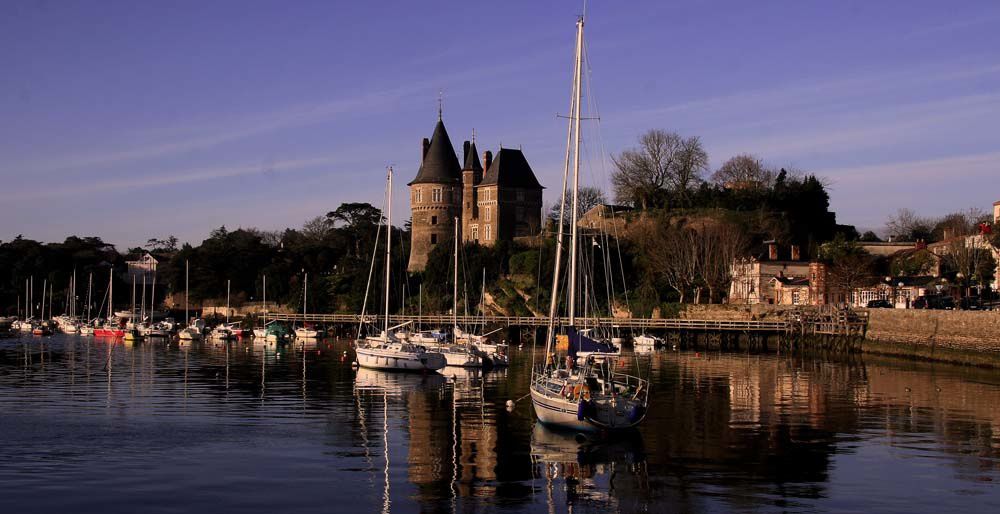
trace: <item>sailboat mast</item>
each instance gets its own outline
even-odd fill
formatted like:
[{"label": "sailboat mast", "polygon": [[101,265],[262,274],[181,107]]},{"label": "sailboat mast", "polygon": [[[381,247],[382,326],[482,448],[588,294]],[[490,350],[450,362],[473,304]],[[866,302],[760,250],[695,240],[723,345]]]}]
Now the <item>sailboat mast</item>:
[{"label": "sailboat mast", "polygon": [[[567,125],[567,140],[561,191],[559,221],[556,230],[556,250],[554,271],[552,281],[548,323],[546,339],[546,355],[551,354],[555,325],[556,314],[558,303],[558,288],[561,271],[561,261],[563,252],[564,236],[562,232],[565,220],[566,194],[570,163],[571,145],[574,127],[572,116]],[[579,95],[579,69],[574,76],[571,98],[570,113],[573,113],[578,102]],[[582,19],[577,22],[578,37],[576,53],[578,58],[582,39]]]},{"label": "sailboat mast", "polygon": [[386,242],[385,295],[385,312],[384,327],[386,339],[388,341],[390,298],[389,299],[390,285],[390,269],[391,247],[391,236],[392,226],[391,221],[392,203],[392,167],[390,166],[387,173],[388,186],[387,219],[386,225],[387,231]]},{"label": "sailboat mast", "polygon": [[108,318],[110,321],[113,317],[113,265],[109,272],[109,286],[108,290],[109,302],[109,307]]},{"label": "sailboat mast", "polygon": [[454,253],[453,251],[454,267],[453,294],[453,328],[458,329],[457,316],[458,316],[457,307],[458,279],[458,260],[459,232],[458,228],[459,218],[455,217]]},{"label": "sailboat mast", "polygon": [[575,73],[576,88],[575,111],[572,117],[575,124],[573,183],[573,189],[571,223],[571,246],[569,288],[569,326],[575,326],[577,265],[578,249],[578,228],[577,224],[578,214],[579,179],[581,128],[582,60],[582,55],[584,20],[580,17],[577,23],[578,28],[576,54]]},{"label": "sailboat mast", "polygon": [[41,320],[44,321],[45,319],[45,297],[47,286],[47,279],[44,279],[43,282],[42,300],[41,309]]},{"label": "sailboat mast", "polygon": [[230,296],[231,284],[231,280],[227,280],[227,298],[226,321],[227,326],[229,324],[230,310]]},{"label": "sailboat mast", "polygon": [[150,308],[150,322],[151,324],[155,322],[155,299],[156,281],[157,275],[155,271],[154,272],[152,287],[151,291]]},{"label": "sailboat mast", "polygon": [[92,286],[92,273],[88,273],[88,283],[87,304],[87,308],[86,310],[88,323],[91,319]]},{"label": "sailboat mast", "polygon": [[185,326],[189,325],[189,262],[187,259],[185,262]]},{"label": "sailboat mast", "polygon": [[266,296],[266,274],[263,277],[263,326],[266,328],[267,323],[266,318],[267,311]]}]

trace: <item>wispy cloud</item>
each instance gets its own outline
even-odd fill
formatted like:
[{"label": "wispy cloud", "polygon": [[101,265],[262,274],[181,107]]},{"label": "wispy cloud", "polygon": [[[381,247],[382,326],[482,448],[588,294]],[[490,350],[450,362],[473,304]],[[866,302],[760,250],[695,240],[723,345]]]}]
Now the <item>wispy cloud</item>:
[{"label": "wispy cloud", "polygon": [[824,175],[835,177],[838,183],[844,185],[873,185],[877,183],[894,183],[902,179],[909,181],[920,180],[941,180],[944,175],[952,180],[961,179],[971,181],[980,177],[995,178],[1000,172],[1000,152],[981,153],[911,161],[882,163],[842,168],[832,168],[819,171]]},{"label": "wispy cloud", "polygon": [[33,201],[43,199],[52,199],[70,196],[80,196],[112,192],[144,189],[158,187],[173,186],[182,184],[256,175],[281,174],[322,166],[328,166],[340,162],[338,158],[330,156],[301,159],[294,159],[228,166],[208,167],[172,170],[151,176],[118,179],[94,182],[74,183],[59,187],[45,188],[33,188],[29,190],[13,192],[12,198],[21,201]]}]

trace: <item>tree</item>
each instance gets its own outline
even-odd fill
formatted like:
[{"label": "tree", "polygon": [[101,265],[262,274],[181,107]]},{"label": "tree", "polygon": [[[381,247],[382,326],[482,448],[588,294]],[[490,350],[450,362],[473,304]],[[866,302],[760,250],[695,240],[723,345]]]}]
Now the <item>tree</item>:
[{"label": "tree", "polygon": [[654,129],[640,136],[638,147],[621,152],[618,156],[611,156],[616,168],[611,177],[617,202],[630,204],[643,209],[664,204],[669,193],[673,192],[688,201],[691,192],[700,180],[701,173],[707,169],[708,157],[697,137],[685,138],[675,133]]},{"label": "tree", "polygon": [[839,234],[832,240],[821,247],[821,257],[828,265],[828,284],[835,289],[843,292],[849,302],[852,298],[855,290],[872,281],[874,266],[874,258],[856,242],[848,240]]},{"label": "tree", "polygon": [[759,158],[749,154],[741,154],[728,159],[712,176],[712,181],[721,186],[731,189],[741,189],[760,190],[772,187],[776,181],[775,173],[765,168]]},{"label": "tree", "polygon": [[369,226],[378,224],[382,219],[382,211],[367,203],[354,203],[348,202],[340,205],[337,209],[326,214],[326,218],[330,220],[335,224],[339,222],[349,227]]},{"label": "tree", "polygon": [[729,285],[732,279],[733,262],[745,252],[747,245],[746,233],[736,225],[728,222],[717,222],[715,223],[703,223],[696,230],[697,257],[696,262],[699,276],[708,291],[708,303],[713,303]]},{"label": "tree", "polygon": [[899,208],[895,214],[889,216],[887,220],[885,229],[887,234],[893,239],[899,241],[911,241],[926,240],[930,238],[932,234],[932,227],[933,223],[929,219],[919,216],[912,210],[905,208]]},{"label": "tree", "polygon": [[[578,195],[579,204],[578,211],[579,215],[582,215],[598,205],[607,203],[605,195],[603,191],[595,187],[584,186],[579,188]],[[548,217],[554,221],[558,221],[560,205],[555,203],[550,210]],[[567,192],[567,210],[565,220],[568,223],[571,212],[571,192]]]},{"label": "tree", "polygon": [[863,233],[859,239],[859,241],[864,242],[881,242],[881,240],[873,231],[869,230]]}]

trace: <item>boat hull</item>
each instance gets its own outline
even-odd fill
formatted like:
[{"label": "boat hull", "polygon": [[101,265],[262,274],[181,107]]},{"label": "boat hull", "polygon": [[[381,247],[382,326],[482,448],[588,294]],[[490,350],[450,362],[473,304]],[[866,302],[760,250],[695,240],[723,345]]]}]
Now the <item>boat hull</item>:
[{"label": "boat hull", "polygon": [[538,420],[543,424],[562,429],[590,432],[598,431],[599,427],[584,419],[579,419],[579,407],[578,403],[556,397],[545,395],[532,388],[531,393],[532,403]]},{"label": "boat hull", "polygon": [[396,352],[379,349],[359,348],[356,351],[358,365],[370,369],[406,371],[436,371],[443,368],[447,363],[443,355],[436,353],[415,354],[408,352]]}]

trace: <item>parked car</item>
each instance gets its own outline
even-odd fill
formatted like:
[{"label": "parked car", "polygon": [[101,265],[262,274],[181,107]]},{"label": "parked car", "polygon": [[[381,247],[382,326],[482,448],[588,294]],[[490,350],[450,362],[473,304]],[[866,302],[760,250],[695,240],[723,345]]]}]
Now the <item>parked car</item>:
[{"label": "parked car", "polygon": [[892,304],[889,300],[885,299],[875,299],[877,300],[872,300],[867,303],[867,308],[893,308]]},{"label": "parked car", "polygon": [[912,307],[916,309],[926,309],[949,310],[955,309],[955,305],[954,298],[950,296],[940,295],[927,295],[919,297],[913,302]]},{"label": "parked car", "polygon": [[959,308],[963,310],[984,310],[984,306],[980,298],[971,296],[962,298],[959,302]]}]

